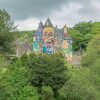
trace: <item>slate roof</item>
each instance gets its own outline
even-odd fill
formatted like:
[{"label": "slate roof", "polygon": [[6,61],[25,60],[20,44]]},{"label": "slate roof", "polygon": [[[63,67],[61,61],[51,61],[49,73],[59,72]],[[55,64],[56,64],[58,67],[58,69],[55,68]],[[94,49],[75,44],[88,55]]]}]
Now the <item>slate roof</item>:
[{"label": "slate roof", "polygon": [[49,18],[48,18],[45,23],[44,26],[45,27],[53,27],[53,25],[50,20]]}]

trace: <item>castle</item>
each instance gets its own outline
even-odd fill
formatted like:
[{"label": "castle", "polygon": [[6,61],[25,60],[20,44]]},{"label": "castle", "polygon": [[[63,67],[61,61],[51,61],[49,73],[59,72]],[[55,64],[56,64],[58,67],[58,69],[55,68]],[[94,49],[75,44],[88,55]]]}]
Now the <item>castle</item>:
[{"label": "castle", "polygon": [[41,20],[40,22],[37,30],[33,36],[33,41],[32,48],[33,50],[31,51],[38,53],[36,52],[41,53],[43,53],[52,54],[58,51],[61,51],[65,56],[68,62],[71,63],[72,61],[72,39],[70,35],[68,33],[68,29],[66,25],[61,29],[60,30],[57,26],[55,27],[54,27],[49,18],[48,18],[45,23],[44,26]]}]

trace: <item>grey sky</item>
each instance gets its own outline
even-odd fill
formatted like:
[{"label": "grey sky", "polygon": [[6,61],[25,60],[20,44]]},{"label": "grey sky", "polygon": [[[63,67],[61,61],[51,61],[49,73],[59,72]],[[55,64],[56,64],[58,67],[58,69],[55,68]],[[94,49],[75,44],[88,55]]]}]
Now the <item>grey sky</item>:
[{"label": "grey sky", "polygon": [[37,24],[39,20],[43,20],[49,17],[51,18],[54,24],[58,24],[58,26],[63,27],[62,25],[66,23],[69,26],[71,26],[80,21],[91,21],[89,20],[96,21],[100,21],[100,9],[99,4],[100,6],[100,0],[0,0],[0,9],[6,9],[11,16],[15,21],[16,22],[14,23],[19,25],[19,29],[35,29]]}]

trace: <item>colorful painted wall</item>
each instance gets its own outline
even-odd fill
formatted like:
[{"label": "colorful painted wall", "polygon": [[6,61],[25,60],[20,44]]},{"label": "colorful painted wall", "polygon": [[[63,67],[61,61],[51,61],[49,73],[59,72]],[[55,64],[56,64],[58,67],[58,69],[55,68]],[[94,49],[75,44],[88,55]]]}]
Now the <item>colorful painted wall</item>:
[{"label": "colorful painted wall", "polygon": [[62,51],[62,52],[65,56],[68,62],[71,63],[72,61],[72,39],[68,33],[66,24],[62,29],[58,29],[57,25],[56,27],[53,26],[49,18],[48,18],[45,23],[44,26],[42,22],[39,23],[39,26],[36,32],[33,37],[33,52],[38,52],[42,53],[53,54],[53,53],[58,51]]},{"label": "colorful painted wall", "polygon": [[45,26],[43,30],[43,52],[47,52],[48,54],[52,54],[54,50],[54,28],[50,26]]}]

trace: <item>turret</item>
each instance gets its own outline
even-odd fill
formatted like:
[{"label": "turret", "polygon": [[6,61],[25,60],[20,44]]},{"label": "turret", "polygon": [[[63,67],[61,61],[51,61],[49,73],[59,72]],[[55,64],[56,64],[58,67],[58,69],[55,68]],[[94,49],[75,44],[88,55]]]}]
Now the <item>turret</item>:
[{"label": "turret", "polygon": [[42,32],[43,30],[43,24],[41,20],[38,27],[38,32]]},{"label": "turret", "polygon": [[36,38],[37,43],[38,42],[41,42],[42,38],[43,26],[43,24],[41,20],[38,27],[38,29],[35,34]]},{"label": "turret", "polygon": [[48,18],[45,23],[44,27],[53,27],[53,26],[49,18]]},{"label": "turret", "polygon": [[66,25],[66,23],[63,29],[63,38],[66,39],[68,35],[68,29]]},{"label": "turret", "polygon": [[48,40],[50,38],[54,38],[54,28],[49,18],[48,18],[45,23],[43,31],[43,38],[48,38],[45,40]]},{"label": "turret", "polygon": [[64,33],[68,34],[66,33],[68,33],[68,29],[65,23],[64,29]]},{"label": "turret", "polygon": [[43,31],[43,41],[45,45],[43,47],[43,52],[47,52],[48,54],[52,54],[54,51],[54,28],[49,18],[48,18],[45,23]]}]

